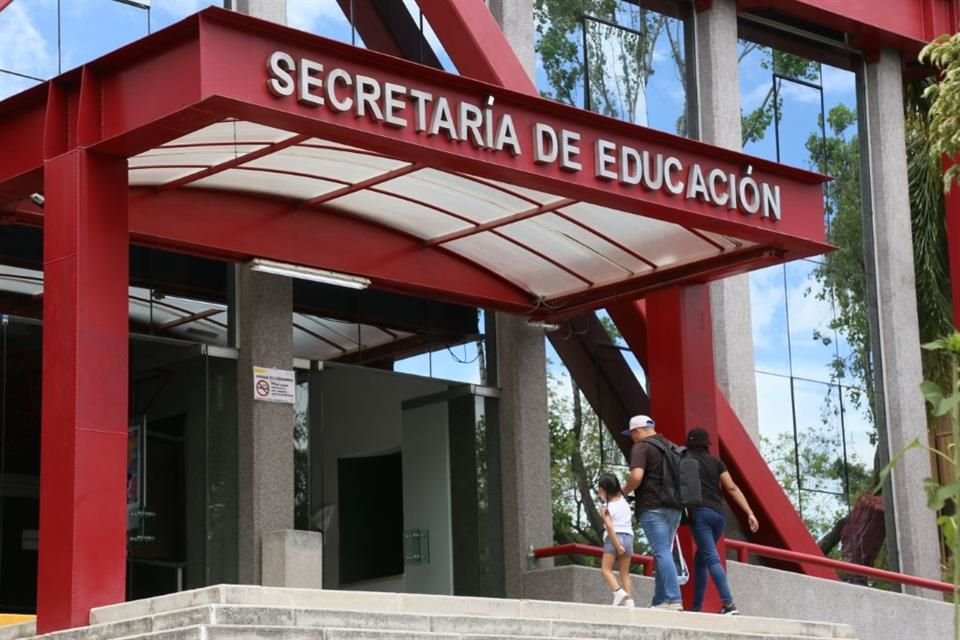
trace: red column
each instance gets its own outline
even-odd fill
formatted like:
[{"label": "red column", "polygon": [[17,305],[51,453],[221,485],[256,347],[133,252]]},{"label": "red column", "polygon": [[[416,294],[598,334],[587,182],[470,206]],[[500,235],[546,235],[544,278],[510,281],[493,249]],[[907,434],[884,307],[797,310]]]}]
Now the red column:
[{"label": "red column", "polygon": [[[660,290],[646,297],[647,323],[647,364],[646,371],[651,402],[651,414],[657,425],[657,431],[678,444],[684,444],[687,430],[697,427],[707,430],[715,448],[718,441],[717,415],[709,289],[706,284]],[[692,576],[694,546],[688,527],[680,527],[681,544]],[[711,582],[704,604],[704,611],[717,611],[722,604]],[[693,577],[682,590],[685,609],[692,605]],[[718,546],[722,558],[726,557],[722,539]]]},{"label": "red column", "polygon": [[127,161],[76,148],[45,162],[43,342],[43,379],[38,586],[38,633],[88,624],[90,608],[125,600],[127,412],[128,358],[128,276]]},{"label": "red column", "polygon": [[[945,221],[947,236],[949,267],[949,273],[951,285],[952,305],[954,324],[955,328],[960,328],[960,185],[954,184],[949,193],[945,195]],[[954,163],[946,156],[943,161],[943,168],[945,172]]]}]

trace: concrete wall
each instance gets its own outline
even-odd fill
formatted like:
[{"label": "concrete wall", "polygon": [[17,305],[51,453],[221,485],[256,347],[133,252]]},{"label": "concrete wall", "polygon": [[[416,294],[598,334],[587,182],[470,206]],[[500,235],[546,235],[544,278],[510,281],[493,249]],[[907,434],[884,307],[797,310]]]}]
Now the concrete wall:
[{"label": "concrete wall", "polygon": [[[736,604],[743,615],[850,624],[855,628],[859,640],[945,639],[952,635],[952,606],[945,602],[809,577],[759,566],[730,561],[728,565],[728,573]],[[532,571],[525,575],[525,598],[600,604],[608,604],[611,593],[603,582],[598,569],[575,566],[566,566]],[[648,606],[653,592],[653,578],[635,576],[634,591],[637,606]]]},{"label": "concrete wall", "polygon": [[[331,366],[322,373],[321,381],[322,397],[322,424],[311,424],[312,451],[322,456],[322,485],[319,489],[314,475],[314,509],[319,509],[321,500],[323,505],[336,505],[338,499],[337,460],[343,458],[379,455],[396,452],[401,449],[402,433],[402,402],[408,399],[444,391],[448,387],[445,383],[383,371],[353,367]],[[324,588],[339,589],[339,514],[335,507],[324,531]],[[367,590],[405,590],[405,582],[390,578],[369,582],[357,587]],[[312,401],[317,402],[316,392],[312,391]]]}]

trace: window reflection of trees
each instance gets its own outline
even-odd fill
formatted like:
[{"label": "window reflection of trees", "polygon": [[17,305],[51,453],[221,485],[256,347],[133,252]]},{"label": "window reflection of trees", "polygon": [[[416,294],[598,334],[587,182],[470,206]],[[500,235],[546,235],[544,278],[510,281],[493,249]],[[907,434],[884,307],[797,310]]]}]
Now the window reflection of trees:
[{"label": "window reflection of trees", "polygon": [[[782,270],[782,300],[788,355],[788,371],[779,373],[790,386],[773,401],[790,409],[790,425],[770,421],[770,411],[761,411],[761,431],[766,458],[813,534],[822,540],[825,551],[836,545],[839,530],[857,498],[873,486],[876,435],[874,430],[872,358],[862,235],[863,223],[856,104],[835,103],[828,111],[823,65],[751,42],[740,41],[741,76],[768,73],[769,84],[744,89],[743,144],[747,151],[830,175],[835,179],[825,187],[825,221],[828,241],[839,248],[834,253],[772,269]],[[854,94],[855,77],[852,73],[843,78],[838,93]],[[763,371],[764,354],[757,349],[757,371]],[[760,395],[761,403],[772,401]]]},{"label": "window reflection of trees", "polygon": [[[626,0],[537,0],[535,7],[537,38],[537,53],[543,77],[538,77],[538,84],[543,96],[609,116],[686,135],[687,83],[687,22],[681,18],[686,3],[666,4],[678,14],[668,15]],[[654,99],[652,106],[648,98],[650,93]]]}]

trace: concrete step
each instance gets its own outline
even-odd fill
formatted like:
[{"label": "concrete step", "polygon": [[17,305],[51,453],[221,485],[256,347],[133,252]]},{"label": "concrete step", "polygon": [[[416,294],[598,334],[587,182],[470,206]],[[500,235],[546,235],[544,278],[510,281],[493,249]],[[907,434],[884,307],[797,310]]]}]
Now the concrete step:
[{"label": "concrete step", "polygon": [[[427,640],[577,640],[644,638],[655,640],[835,640],[856,638],[850,626],[750,617],[728,617],[719,615],[541,601],[251,587],[225,585],[95,609],[91,614],[92,626],[39,636],[44,640],[214,640],[230,638],[241,640],[344,640],[358,638],[397,640],[420,638]],[[13,640],[14,636],[0,636],[0,640]]]},{"label": "concrete step", "polygon": [[[259,627],[228,625],[203,625],[125,637],[116,640],[590,640],[598,636],[531,636],[473,633],[412,632],[376,629],[341,628],[303,628],[263,626]],[[770,637],[751,634],[728,634],[704,636],[702,630],[676,629],[645,629],[641,631],[634,628],[621,630],[615,637],[623,640],[641,638],[648,640],[697,640],[707,637],[718,640],[750,640]],[[778,640],[804,640],[795,636],[777,636]]]}]

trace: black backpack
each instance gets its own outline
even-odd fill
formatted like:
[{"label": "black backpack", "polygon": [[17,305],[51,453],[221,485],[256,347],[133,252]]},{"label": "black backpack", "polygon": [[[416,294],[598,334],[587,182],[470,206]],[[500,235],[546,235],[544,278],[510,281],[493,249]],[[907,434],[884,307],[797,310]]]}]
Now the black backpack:
[{"label": "black backpack", "polygon": [[702,505],[702,497],[699,462],[689,454],[687,448],[656,437],[650,437],[643,441],[655,446],[662,453],[663,465],[663,482],[660,492],[661,501],[668,507],[682,509],[690,508]]}]

